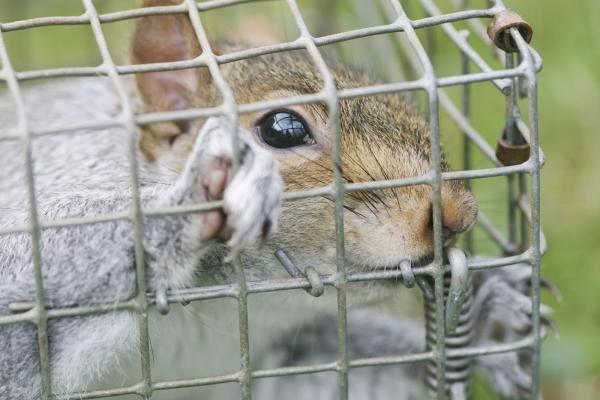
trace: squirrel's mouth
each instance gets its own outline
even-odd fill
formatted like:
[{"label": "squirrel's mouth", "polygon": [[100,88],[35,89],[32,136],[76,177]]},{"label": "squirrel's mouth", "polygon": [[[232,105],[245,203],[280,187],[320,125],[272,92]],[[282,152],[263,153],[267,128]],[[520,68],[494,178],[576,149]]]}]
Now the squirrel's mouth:
[{"label": "squirrel's mouth", "polygon": [[430,253],[414,261],[411,260],[411,264],[412,268],[424,267],[432,263],[434,259],[434,253]]},{"label": "squirrel's mouth", "polygon": [[[434,253],[429,253],[415,260],[409,260],[412,268],[418,268],[426,266],[432,263],[434,258]],[[391,271],[400,270],[400,263],[393,265],[389,265],[377,266],[372,268],[373,271]]]}]

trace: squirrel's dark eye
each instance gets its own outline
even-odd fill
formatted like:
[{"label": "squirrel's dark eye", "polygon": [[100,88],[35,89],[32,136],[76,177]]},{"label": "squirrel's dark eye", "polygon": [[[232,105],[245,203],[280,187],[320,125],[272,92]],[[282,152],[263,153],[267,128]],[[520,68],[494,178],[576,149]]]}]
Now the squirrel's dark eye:
[{"label": "squirrel's dark eye", "polygon": [[270,113],[259,122],[258,127],[258,132],[263,141],[270,146],[277,148],[287,148],[307,144],[314,144],[315,140],[311,134],[306,122],[298,115],[292,112],[285,110],[281,110]]}]

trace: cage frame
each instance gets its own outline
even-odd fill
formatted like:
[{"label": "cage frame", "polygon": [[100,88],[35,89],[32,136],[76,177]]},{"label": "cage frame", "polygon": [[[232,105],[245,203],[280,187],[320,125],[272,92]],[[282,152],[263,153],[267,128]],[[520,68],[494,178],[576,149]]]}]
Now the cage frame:
[{"label": "cage frame", "polygon": [[[348,373],[351,368],[425,361],[435,361],[438,382],[437,399],[446,398],[445,361],[453,357],[471,357],[525,349],[533,351],[531,397],[537,399],[539,392],[540,347],[544,334],[540,321],[540,262],[546,246],[540,225],[540,171],[543,164],[543,154],[539,145],[536,74],[541,69],[541,58],[514,27],[509,32],[518,48],[520,62],[514,66],[507,56],[505,69],[493,70],[453,26],[452,22],[469,21],[476,33],[485,38],[479,19],[492,17],[506,8],[501,0],[490,0],[490,8],[462,10],[445,14],[439,11],[432,0],[417,0],[430,16],[413,20],[407,16],[399,0],[388,0],[394,22],[316,37],[310,33],[296,0],[285,0],[300,34],[295,40],[219,55],[213,53],[200,16],[203,11],[246,3],[253,0],[183,0],[180,5],[133,9],[103,14],[98,13],[92,0],[82,0],[86,12],[78,16],[41,17],[0,24],[0,81],[5,82],[16,105],[17,126],[2,130],[1,140],[22,141],[29,198],[29,224],[0,230],[0,236],[22,232],[31,235],[36,296],[33,303],[14,305],[16,313],[0,317],[0,325],[23,322],[36,324],[42,382],[40,399],[85,399],[131,394],[150,399],[152,391],[235,382],[240,384],[243,399],[251,399],[250,387],[252,379],[329,371],[338,372],[341,399],[348,398]],[[226,116],[236,128],[239,114],[322,101],[327,105],[332,128],[334,178],[332,184],[307,190],[284,193],[285,202],[327,194],[335,198],[337,274],[319,277],[324,285],[337,289],[339,359],[330,363],[251,371],[249,362],[248,311],[247,298],[249,294],[310,287],[310,281],[304,277],[256,282],[246,282],[241,264],[235,261],[237,283],[172,291],[167,294],[168,302],[193,301],[226,297],[236,299],[239,308],[240,370],[229,374],[200,378],[153,382],[151,376],[147,309],[156,303],[156,294],[147,293],[143,248],[143,217],[157,217],[218,209],[223,202],[216,201],[187,206],[144,209],[140,202],[137,161],[136,132],[139,126],[165,121],[183,120],[220,115]],[[429,265],[412,269],[414,275],[433,276],[435,283],[437,335],[444,338],[443,274],[447,269],[443,259],[441,215],[441,185],[444,180],[489,178],[509,175],[509,187],[514,187],[514,177],[518,177],[519,193],[511,189],[511,213],[521,212],[524,223],[520,230],[529,229],[530,244],[517,251],[510,246],[516,241],[515,226],[510,226],[510,239],[504,239],[502,233],[481,213],[478,222],[506,253],[515,254],[484,261],[469,260],[469,270],[480,270],[524,263],[532,267],[532,333],[522,340],[506,344],[448,351],[440,340],[434,350],[406,355],[349,360],[346,347],[346,288],[349,283],[378,279],[403,278],[400,270],[359,273],[346,273],[344,263],[343,194],[347,192],[426,184],[433,188],[434,261]],[[40,218],[37,212],[31,146],[36,137],[111,127],[123,127],[129,134],[128,160],[132,191],[132,207],[128,211],[98,216],[46,221]],[[417,90],[425,92],[428,99],[433,167],[429,174],[409,178],[344,184],[342,180],[338,100],[385,93],[397,93]],[[46,308],[41,267],[40,234],[45,229],[111,221],[128,219],[134,226],[137,287],[137,296],[117,304],[64,308]],[[47,324],[49,319],[106,313],[122,310],[133,311],[138,315],[142,380],[130,386],[70,394],[53,394],[51,390]],[[98,122],[33,129],[28,125],[20,84],[29,79],[106,75],[116,89],[122,109],[118,118]],[[321,46],[379,34],[405,32],[414,62],[424,70],[420,79],[338,90],[320,50]],[[146,16],[187,12],[203,53],[192,60],[136,65],[117,65],[112,57],[101,24]],[[317,93],[237,105],[229,86],[218,68],[220,64],[289,50],[306,50],[323,78],[323,89]],[[527,82],[528,124],[518,117],[517,124],[531,146],[530,158],[521,165],[503,166],[490,146],[470,123],[467,88],[463,94],[463,111],[443,91],[444,87],[461,86],[490,80],[514,105],[517,81]],[[90,25],[103,62],[99,66],[43,69],[17,72],[13,69],[4,39],[5,32],[53,25]],[[176,70],[207,67],[224,101],[216,107],[135,115],[120,76],[138,73]],[[473,143],[496,167],[471,170],[465,162],[465,171],[442,172],[439,118],[441,106],[465,135],[465,143]],[[440,25],[463,55],[463,74],[438,78],[416,30]],[[468,63],[474,63],[482,72],[469,72]],[[528,195],[524,176],[529,175],[530,194]],[[236,149],[238,136],[235,128],[232,137]],[[239,165],[239,153],[233,163]]]}]

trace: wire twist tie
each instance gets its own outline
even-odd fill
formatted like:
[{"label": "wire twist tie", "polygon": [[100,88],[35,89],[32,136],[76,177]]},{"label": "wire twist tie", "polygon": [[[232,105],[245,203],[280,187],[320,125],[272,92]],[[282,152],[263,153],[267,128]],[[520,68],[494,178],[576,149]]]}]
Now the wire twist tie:
[{"label": "wire twist tie", "polygon": [[274,253],[276,257],[289,274],[294,278],[304,278],[308,280],[310,287],[304,289],[306,292],[315,297],[321,296],[324,292],[324,285],[317,271],[312,266],[308,266],[303,273],[292,260],[284,249],[280,248]]}]

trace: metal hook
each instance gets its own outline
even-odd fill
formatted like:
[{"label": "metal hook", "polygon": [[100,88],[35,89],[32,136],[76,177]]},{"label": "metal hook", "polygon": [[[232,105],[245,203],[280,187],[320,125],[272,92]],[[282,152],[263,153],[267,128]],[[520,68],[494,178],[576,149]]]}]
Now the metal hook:
[{"label": "metal hook", "polygon": [[166,288],[164,287],[160,287],[157,291],[155,301],[156,307],[161,315],[165,315],[169,313],[169,304],[167,299]]},{"label": "metal hook", "polygon": [[454,333],[458,324],[461,313],[462,305],[462,298],[466,290],[469,280],[470,273],[468,268],[466,255],[461,249],[455,248],[448,248],[447,255],[450,266],[450,285],[446,305],[446,312],[445,317],[446,331],[450,334]]},{"label": "metal hook", "polygon": [[321,296],[324,292],[324,285],[317,271],[313,267],[309,266],[305,269],[305,274],[311,285],[310,291],[309,292],[312,296],[317,297]]},{"label": "metal hook", "polygon": [[414,286],[415,282],[415,277],[412,268],[411,262],[408,260],[404,260],[400,262],[400,269],[402,276],[404,286],[408,288],[412,288]]},{"label": "metal hook", "polygon": [[324,292],[324,285],[317,271],[311,266],[307,267],[303,273],[292,260],[284,249],[280,248],[273,253],[289,274],[294,278],[306,278],[309,282],[311,286],[310,288],[305,288],[304,290],[311,295],[315,297],[321,296]]},{"label": "metal hook", "polygon": [[424,297],[426,301],[433,301],[435,297],[434,288],[433,290],[432,284],[428,279],[428,278],[423,276],[420,276],[416,277],[416,282],[423,293]]}]

